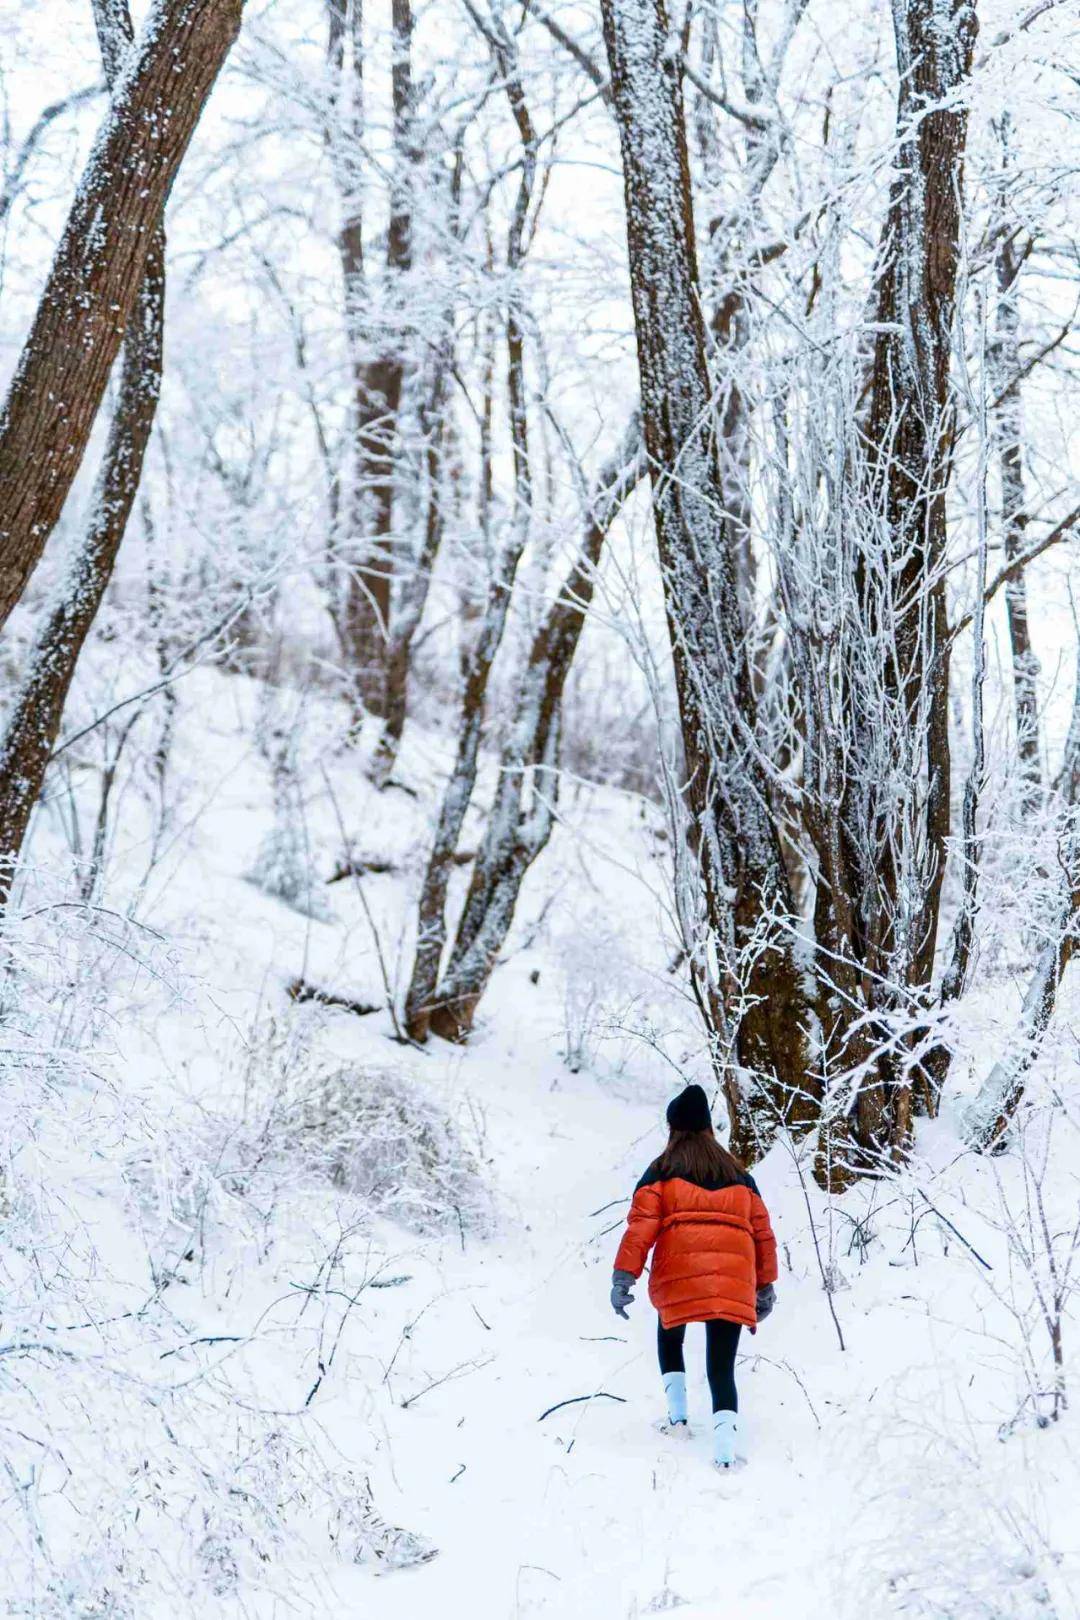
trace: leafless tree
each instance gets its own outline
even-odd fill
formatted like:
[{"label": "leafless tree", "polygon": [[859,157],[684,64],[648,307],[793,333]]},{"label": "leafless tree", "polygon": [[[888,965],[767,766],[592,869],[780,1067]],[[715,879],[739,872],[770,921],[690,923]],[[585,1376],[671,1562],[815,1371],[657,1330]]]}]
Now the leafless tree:
[{"label": "leafless tree", "polygon": [[754,1156],[775,1130],[778,1117],[794,1120],[806,1111],[810,1080],[807,1034],[811,1008],[790,927],[794,907],[770,804],[772,787],[754,738],[755,701],[739,596],[735,545],[724,519],[724,493],[711,421],[712,387],[706,356],[680,75],[669,46],[670,23],[661,0],[604,0],[603,21],[623,161],[631,284],[637,336],[644,432],[654,493],[654,515],[675,663],[685,755],[684,793],[699,860],[709,937],[700,946],[694,969],[707,984],[717,1038],[733,1047],[742,1071],[765,1078],[783,1099],[779,1115],[754,1088],[746,1092],[731,1062],[721,1064],[736,1152]]},{"label": "leafless tree", "polygon": [[157,0],[90,154],[0,417],[0,626],[6,621],[44,549],[77,472],[129,317],[138,297],[168,195],[208,95],[239,28],[243,0]]}]

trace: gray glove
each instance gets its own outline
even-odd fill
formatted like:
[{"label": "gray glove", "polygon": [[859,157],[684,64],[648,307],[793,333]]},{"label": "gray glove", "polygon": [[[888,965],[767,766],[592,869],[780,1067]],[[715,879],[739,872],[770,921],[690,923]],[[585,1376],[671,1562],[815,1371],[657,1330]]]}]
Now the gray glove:
[{"label": "gray glove", "polygon": [[757,1290],[756,1299],[756,1311],[758,1323],[766,1319],[773,1310],[776,1298],[774,1287],[771,1283]]},{"label": "gray glove", "polygon": [[633,1302],[634,1296],[630,1291],[636,1280],[630,1272],[616,1269],[613,1273],[611,1293],[610,1297],[612,1306],[617,1315],[628,1320],[627,1313],[625,1307]]}]

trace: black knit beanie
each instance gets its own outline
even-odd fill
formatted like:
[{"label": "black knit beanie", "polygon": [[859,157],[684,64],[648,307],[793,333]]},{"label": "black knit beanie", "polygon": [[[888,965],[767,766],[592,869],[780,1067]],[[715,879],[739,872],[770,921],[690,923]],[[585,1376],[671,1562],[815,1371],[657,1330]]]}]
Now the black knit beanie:
[{"label": "black knit beanie", "polygon": [[690,1084],[668,1105],[666,1116],[669,1127],[673,1130],[695,1132],[711,1129],[712,1124],[707,1097],[702,1087],[696,1084]]}]

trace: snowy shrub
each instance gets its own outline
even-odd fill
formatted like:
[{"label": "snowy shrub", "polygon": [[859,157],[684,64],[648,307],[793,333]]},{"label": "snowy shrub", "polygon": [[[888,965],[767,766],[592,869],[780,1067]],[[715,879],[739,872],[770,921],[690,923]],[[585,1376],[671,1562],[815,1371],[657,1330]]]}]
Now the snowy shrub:
[{"label": "snowy shrub", "polygon": [[[105,1038],[118,1017],[152,1019],[174,995],[173,963],[151,935],[108,914],[80,910],[9,919],[0,1077],[0,1281],[5,1307],[0,1363],[0,1609],[37,1620],[148,1620],[151,1615],[201,1618],[264,1593],[291,1614],[319,1611],[290,1573],[300,1546],[325,1560],[339,1544],[333,1527],[355,1510],[355,1480],[340,1449],[327,1447],[317,1412],[324,1334],[333,1340],[351,1306],[330,1293],[313,1312],[301,1254],[273,1314],[244,1299],[244,1264],[262,1259],[308,1197],[323,1199],[310,1232],[332,1218],[333,1189],[323,1171],[341,1155],[341,1132],[305,1098],[281,1089],[291,1067],[311,1081],[310,1021],[298,1015],[248,1050],[252,1075],[235,1075],[235,1104],[226,1087],[213,1111],[184,1096],[163,1077],[118,1063]],[[368,1490],[361,1500],[368,1545],[388,1565],[407,1562],[408,1533],[380,1524]],[[222,1293],[194,1287],[193,1261],[217,1262],[223,1254],[230,1282]],[[423,1144],[400,1162],[429,1173],[447,1139],[432,1122]],[[349,1296],[363,1291],[338,1227],[328,1242]],[[403,1118],[428,1121],[421,1106],[398,1103]],[[255,1085],[269,1059],[272,1095]],[[284,1364],[275,1354],[283,1328],[290,1334]],[[370,1240],[356,1246],[366,1265]]]},{"label": "snowy shrub", "polygon": [[318,921],[327,921],[332,914],[321,890],[321,878],[313,869],[298,819],[290,815],[279,820],[262,841],[254,863],[248,873],[248,880],[268,895],[281,901],[303,915]]},{"label": "snowy shrub", "polygon": [[329,1183],[351,1196],[354,1220],[383,1214],[413,1231],[485,1230],[492,1211],[472,1119],[456,1118],[407,1073],[326,1063],[313,1048],[313,1036],[320,1026],[319,1012],[297,1012],[280,1024],[270,1020],[254,1037],[244,1058],[247,1081],[234,1108],[200,1108],[173,1128],[183,1149],[168,1159],[148,1146],[140,1148],[127,1167],[159,1281],[168,1279],[187,1255],[203,1256],[209,1233],[246,1233],[258,1244],[270,1214],[301,1187]]},{"label": "snowy shrub", "polygon": [[477,1156],[452,1115],[426,1094],[422,1086],[405,1073],[344,1067],[322,1076],[298,1106],[297,1147],[311,1162],[321,1165],[335,1182],[359,1197],[370,1210],[388,1215],[420,1233],[454,1225],[483,1229],[489,1218],[488,1196]]},{"label": "snowy shrub", "polygon": [[967,1448],[942,1434],[910,1436],[923,1442],[901,1460],[892,1458],[888,1440],[880,1449],[879,1462],[888,1459],[888,1469],[868,1495],[864,1517],[874,1517],[877,1532],[863,1541],[861,1516],[850,1528],[851,1543],[859,1549],[840,1579],[846,1600],[840,1611],[846,1616],[873,1614],[878,1620],[1065,1620],[1075,1610],[1064,1606],[1058,1555],[1046,1536],[1046,1505],[1035,1459],[1006,1458],[992,1467],[985,1451]]},{"label": "snowy shrub", "polygon": [[384,1574],[429,1562],[439,1550],[423,1536],[386,1523],[376,1510],[369,1481],[364,1479],[351,1482],[352,1487],[338,1510],[332,1531],[332,1537],[342,1557],[353,1563],[370,1565],[376,1574]]}]

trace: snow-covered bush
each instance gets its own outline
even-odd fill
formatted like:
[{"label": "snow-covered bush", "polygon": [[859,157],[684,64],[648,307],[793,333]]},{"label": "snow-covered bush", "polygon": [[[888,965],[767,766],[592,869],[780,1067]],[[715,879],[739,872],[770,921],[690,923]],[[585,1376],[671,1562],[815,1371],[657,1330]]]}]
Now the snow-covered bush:
[{"label": "snow-covered bush", "polygon": [[[7,923],[0,1065],[0,1281],[5,1326],[0,1338],[0,1582],[3,1613],[43,1620],[145,1620],[160,1615],[202,1617],[262,1592],[297,1616],[318,1610],[312,1593],[295,1589],[298,1548],[317,1560],[341,1557],[395,1567],[432,1556],[431,1545],[383,1522],[353,1468],[369,1458],[326,1445],[317,1398],[341,1327],[368,1280],[370,1238],[348,1249],[330,1173],[356,1174],[361,1192],[348,1193],[350,1223],[378,1209],[421,1217],[435,1185],[455,1188],[465,1221],[479,1205],[451,1128],[403,1084],[379,1083],[393,1117],[416,1137],[396,1160],[386,1142],[348,1171],[351,1139],[337,1088],[312,1083],[311,1017],[298,1012],[247,1049],[251,1074],[227,1072],[211,1108],[158,1074],[119,1061],[108,1036],[119,1023],[153,1025],[181,988],[169,950],[148,931],[106,912],[44,907]],[[299,1228],[306,1244],[290,1255],[289,1285],[270,1311],[245,1296],[257,1268]],[[376,1080],[360,1075],[361,1118],[375,1119]],[[318,1298],[318,1278],[343,1277],[345,1303],[332,1291]]]},{"label": "snow-covered bush", "polygon": [[840,1612],[845,1618],[873,1614],[876,1620],[1065,1620],[1074,1612],[1052,1538],[1050,1504],[1037,1458],[1002,1455],[995,1467],[965,1424],[949,1423],[933,1433],[910,1429],[903,1450],[894,1454],[895,1436],[883,1436],[874,1460],[879,1473],[848,1533],[860,1556],[836,1574],[841,1593]]},{"label": "snow-covered bush", "polygon": [[246,1231],[257,1246],[270,1212],[301,1189],[330,1184],[350,1196],[350,1219],[362,1221],[381,1214],[416,1232],[487,1229],[492,1206],[471,1116],[450,1111],[406,1072],[343,1064],[320,1057],[316,1044],[322,1014],[299,1009],[280,1023],[272,1019],[259,1028],[247,1047],[231,1105],[212,1108],[200,1106],[173,1126],[184,1149],[168,1161],[146,1144],[129,1161],[128,1173],[162,1277],[193,1251],[202,1259],[210,1233]]},{"label": "snow-covered bush", "polygon": [[310,1162],[324,1167],[334,1181],[359,1197],[367,1207],[422,1233],[448,1226],[484,1229],[490,1214],[489,1197],[477,1155],[456,1119],[409,1076],[391,1071],[343,1067],[321,1076],[298,1106],[296,1146]]}]

